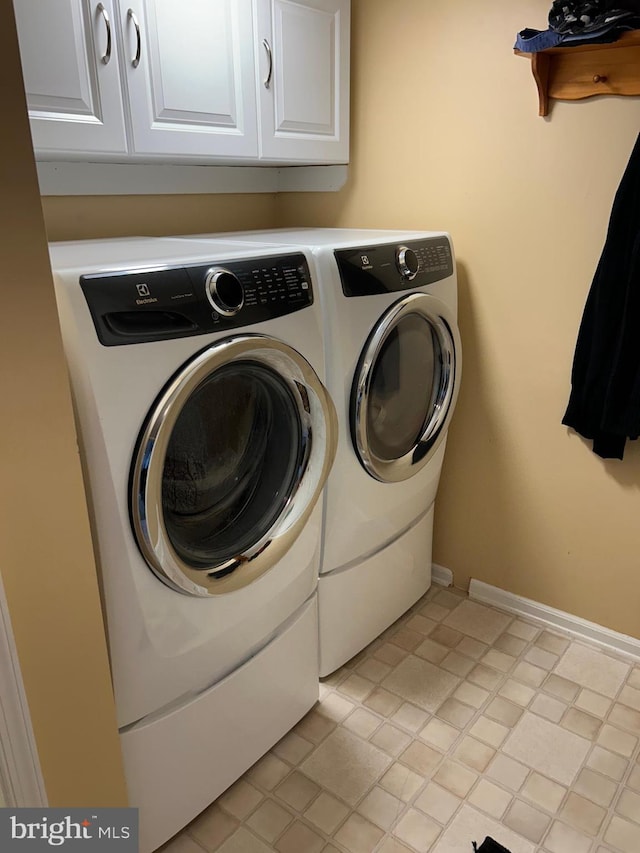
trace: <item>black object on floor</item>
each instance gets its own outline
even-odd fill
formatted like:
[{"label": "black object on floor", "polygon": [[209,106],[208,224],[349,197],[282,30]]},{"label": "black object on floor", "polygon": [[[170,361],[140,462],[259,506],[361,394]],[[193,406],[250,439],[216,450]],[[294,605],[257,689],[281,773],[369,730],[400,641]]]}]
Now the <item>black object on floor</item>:
[{"label": "black object on floor", "polygon": [[510,853],[510,851],[490,837],[486,837],[482,844],[478,847],[475,841],[473,844],[473,848],[476,853]]}]

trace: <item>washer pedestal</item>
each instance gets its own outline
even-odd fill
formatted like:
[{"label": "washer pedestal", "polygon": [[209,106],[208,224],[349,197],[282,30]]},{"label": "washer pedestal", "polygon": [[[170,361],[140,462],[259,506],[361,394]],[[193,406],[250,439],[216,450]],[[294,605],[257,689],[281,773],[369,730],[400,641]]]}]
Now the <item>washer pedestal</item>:
[{"label": "washer pedestal", "polygon": [[404,613],[428,590],[431,584],[432,541],[434,505],[428,512],[415,524],[394,541],[358,564],[319,577],[320,676],[325,676],[336,670],[371,642]]},{"label": "washer pedestal", "polygon": [[140,809],[140,852],[150,853],[193,819],[221,794],[294,726],[318,700],[318,676],[316,652],[317,622],[315,594],[292,619],[287,627],[261,651],[217,684],[163,716],[129,728],[120,735],[131,804]]}]

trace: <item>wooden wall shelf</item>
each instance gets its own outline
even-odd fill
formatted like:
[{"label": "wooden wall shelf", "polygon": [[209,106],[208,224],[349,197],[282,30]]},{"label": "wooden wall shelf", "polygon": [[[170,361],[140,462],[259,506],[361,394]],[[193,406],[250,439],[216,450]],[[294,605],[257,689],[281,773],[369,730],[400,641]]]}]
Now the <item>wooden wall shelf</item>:
[{"label": "wooden wall shelf", "polygon": [[640,95],[640,30],[632,30],[625,33],[615,42],[608,44],[587,44],[570,47],[556,47],[534,53],[527,53],[515,49],[514,54],[531,58],[532,72],[537,85],[539,100],[539,116],[546,116],[549,112],[549,99],[577,100],[603,94],[630,95]]}]

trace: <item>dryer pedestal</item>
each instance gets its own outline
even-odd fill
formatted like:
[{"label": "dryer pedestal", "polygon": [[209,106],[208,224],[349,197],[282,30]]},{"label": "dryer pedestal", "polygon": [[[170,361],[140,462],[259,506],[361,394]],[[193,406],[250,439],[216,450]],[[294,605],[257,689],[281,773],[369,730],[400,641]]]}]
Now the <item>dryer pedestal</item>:
[{"label": "dryer pedestal", "polygon": [[320,676],[329,675],[370,643],[403,614],[428,590],[431,584],[432,540],[434,505],[415,524],[394,541],[359,564],[319,576]]}]

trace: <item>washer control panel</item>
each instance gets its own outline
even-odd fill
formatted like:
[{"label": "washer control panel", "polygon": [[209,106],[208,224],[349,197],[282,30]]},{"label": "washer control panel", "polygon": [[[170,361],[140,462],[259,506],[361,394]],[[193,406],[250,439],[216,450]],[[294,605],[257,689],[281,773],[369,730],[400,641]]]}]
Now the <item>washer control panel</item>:
[{"label": "washer control panel", "polygon": [[337,250],[335,255],[345,296],[353,297],[407,290],[435,283],[452,275],[454,271],[451,246],[448,238],[443,235],[397,244],[385,244]]},{"label": "washer control panel", "polygon": [[246,327],[300,310],[313,304],[313,291],[308,264],[302,253],[157,269],[138,270],[122,273],[101,273],[80,276],[80,283],[100,341],[105,347],[169,339]]}]

